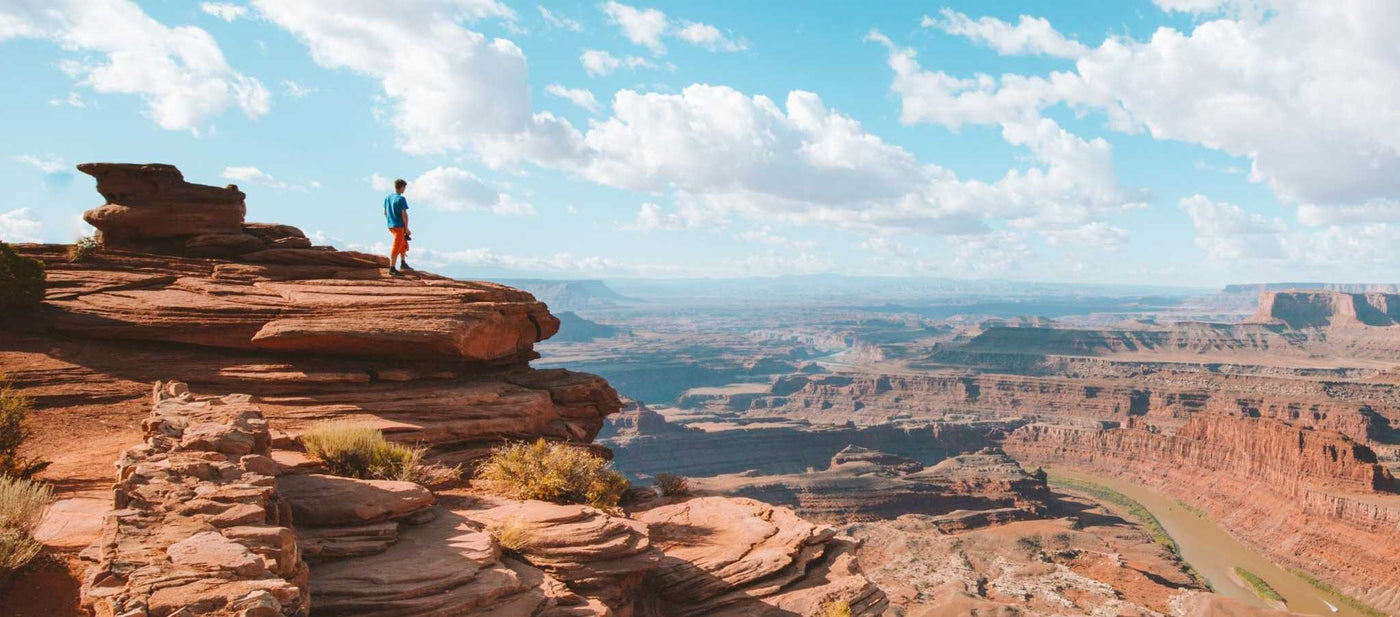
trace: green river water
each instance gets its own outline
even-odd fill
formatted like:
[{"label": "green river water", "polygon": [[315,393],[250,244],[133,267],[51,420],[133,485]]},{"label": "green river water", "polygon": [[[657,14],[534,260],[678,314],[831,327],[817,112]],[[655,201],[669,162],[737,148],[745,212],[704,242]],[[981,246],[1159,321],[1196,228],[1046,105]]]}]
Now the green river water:
[{"label": "green river water", "polygon": [[[1271,563],[1267,558],[1236,540],[1212,522],[1189,511],[1172,498],[1155,492],[1139,484],[1115,478],[1060,469],[1046,469],[1054,476],[1100,484],[1135,500],[1151,512],[1179,546],[1184,560],[1209,581],[1217,593],[1262,607],[1277,608],[1256,595],[1253,589],[1242,585],[1231,576],[1234,567],[1241,567],[1255,574],[1267,582],[1287,601],[1287,609],[1293,612],[1316,615],[1359,616],[1363,614],[1312,586],[1305,580]],[[1336,606],[1337,612],[1328,607],[1324,600]]]}]

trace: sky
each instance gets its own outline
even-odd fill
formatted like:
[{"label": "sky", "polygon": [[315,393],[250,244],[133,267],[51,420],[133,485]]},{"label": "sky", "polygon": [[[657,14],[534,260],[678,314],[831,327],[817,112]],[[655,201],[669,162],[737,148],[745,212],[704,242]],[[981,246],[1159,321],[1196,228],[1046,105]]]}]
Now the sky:
[{"label": "sky", "polygon": [[813,273],[1202,286],[1271,281],[1396,282],[1400,275],[1400,141],[1400,3],[1393,0],[1110,0],[1075,2],[527,2],[487,0],[251,0],[220,2],[157,0],[0,0],[0,179],[10,190],[0,209],[0,240],[69,242],[92,231],[79,216],[102,202],[77,162],[171,162],[193,183],[236,184],[247,193],[248,220],[295,224],[319,243],[387,253],[381,203],[394,178],[408,179],[414,265],[469,276],[584,278],[747,277]]}]

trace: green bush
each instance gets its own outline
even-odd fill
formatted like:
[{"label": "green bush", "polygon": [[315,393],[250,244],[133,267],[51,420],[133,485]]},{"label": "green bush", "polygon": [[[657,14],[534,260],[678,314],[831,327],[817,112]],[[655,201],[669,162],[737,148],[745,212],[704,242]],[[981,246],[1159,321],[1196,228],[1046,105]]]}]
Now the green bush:
[{"label": "green bush", "polygon": [[437,465],[424,465],[421,460],[425,450],[387,441],[380,430],[362,422],[346,421],[327,421],[313,424],[300,438],[308,454],[322,462],[332,474],[363,479],[382,479],[408,481],[428,485],[442,484],[460,477],[460,468]]},{"label": "green bush", "polygon": [[33,309],[43,301],[45,285],[45,274],[43,264],[37,260],[20,256],[7,244],[0,242],[0,319],[12,312]]},{"label": "green bush", "polygon": [[39,473],[47,467],[49,462],[22,457],[19,453],[20,446],[32,435],[32,431],[26,424],[32,405],[31,400],[13,389],[6,381],[0,379],[0,477],[30,478]]},{"label": "green bush", "polygon": [[515,499],[531,499],[563,504],[586,504],[602,508],[615,507],[629,486],[628,481],[605,460],[584,449],[540,439],[532,444],[516,443],[498,447],[477,470],[476,479],[489,483],[494,491]]},{"label": "green bush", "polygon": [[663,472],[656,474],[653,480],[653,486],[661,496],[684,496],[689,494],[688,479],[682,476]]},{"label": "green bush", "polygon": [[68,256],[70,262],[75,262],[84,261],[94,256],[101,250],[102,246],[101,242],[96,235],[89,235],[78,239],[74,244],[69,247]]},{"label": "green bush", "polygon": [[23,566],[40,553],[42,545],[33,538],[33,533],[52,499],[52,489],[47,485],[18,478],[0,477],[0,572],[11,571]]},{"label": "green bush", "polygon": [[1249,585],[1253,588],[1257,595],[1266,599],[1278,602],[1285,602],[1285,600],[1269,583],[1253,573],[1241,567],[1234,567],[1233,569],[1236,574]]}]

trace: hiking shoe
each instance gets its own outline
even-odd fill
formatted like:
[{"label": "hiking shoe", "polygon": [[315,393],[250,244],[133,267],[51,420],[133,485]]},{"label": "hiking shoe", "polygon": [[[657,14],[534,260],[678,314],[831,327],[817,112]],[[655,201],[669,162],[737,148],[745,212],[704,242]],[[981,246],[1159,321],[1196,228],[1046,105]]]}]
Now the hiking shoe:
[{"label": "hiking shoe", "polygon": [[415,269],[405,262],[401,262],[400,267],[399,265],[400,270],[405,272],[414,271]]},{"label": "hiking shoe", "polygon": [[401,274],[399,270],[393,267],[388,268],[388,273],[392,276],[398,276]]}]

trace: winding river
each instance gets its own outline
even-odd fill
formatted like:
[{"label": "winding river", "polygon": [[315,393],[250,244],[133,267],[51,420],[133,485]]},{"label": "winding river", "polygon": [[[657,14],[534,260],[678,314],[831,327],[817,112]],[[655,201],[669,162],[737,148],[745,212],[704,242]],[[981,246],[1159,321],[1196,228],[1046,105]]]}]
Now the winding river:
[{"label": "winding river", "polygon": [[[1180,547],[1182,556],[1192,567],[1209,581],[1217,593],[1264,608],[1278,608],[1255,594],[1252,588],[1246,587],[1232,575],[1233,568],[1241,567],[1255,574],[1267,582],[1287,601],[1287,609],[1294,612],[1315,615],[1362,616],[1360,612],[1313,587],[1305,580],[1271,563],[1265,556],[1242,544],[1212,522],[1189,511],[1173,499],[1150,490],[1139,484],[1111,477],[1055,468],[1050,470],[1052,474],[1070,479],[1096,483],[1110,488],[1137,501],[1150,511]],[[1336,605],[1337,611],[1333,611],[1326,602]]]}]

